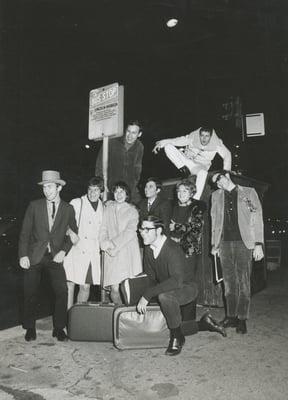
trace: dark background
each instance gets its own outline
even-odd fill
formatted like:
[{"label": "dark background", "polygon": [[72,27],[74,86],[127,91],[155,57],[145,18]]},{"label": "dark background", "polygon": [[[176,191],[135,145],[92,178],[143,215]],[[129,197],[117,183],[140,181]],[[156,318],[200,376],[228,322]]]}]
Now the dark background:
[{"label": "dark background", "polygon": [[[118,81],[125,89],[125,119],[139,118],[144,124],[143,142],[145,147],[143,176],[158,175],[162,178],[177,177],[177,171],[161,153],[156,157],[150,152],[156,139],[186,134],[205,123],[211,123],[233,153],[233,167],[244,174],[271,184],[263,206],[267,216],[287,217],[287,187],[288,113],[287,104],[288,74],[288,0],[158,0],[2,0],[0,8],[0,122],[1,136],[0,159],[0,207],[2,214],[12,214],[21,217],[28,201],[41,195],[37,185],[43,169],[59,169],[67,184],[61,195],[68,200],[83,193],[86,178],[93,175],[96,156],[100,143],[90,142],[90,149],[85,149],[88,139],[88,112],[89,90]],[[235,100],[240,98],[242,114],[264,112],[266,136],[242,140],[242,131],[239,127],[239,119],[235,118]],[[168,29],[164,23],[170,15],[177,15],[180,21],[174,29]],[[216,159],[213,167],[218,168],[220,159]]]}]

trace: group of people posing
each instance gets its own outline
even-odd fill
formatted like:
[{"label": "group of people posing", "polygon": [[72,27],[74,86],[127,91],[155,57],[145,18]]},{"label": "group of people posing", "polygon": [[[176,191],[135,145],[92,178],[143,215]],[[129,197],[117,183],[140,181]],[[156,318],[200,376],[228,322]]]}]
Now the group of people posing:
[{"label": "group of people posing", "polygon": [[[69,205],[60,198],[60,193],[66,182],[62,180],[58,171],[43,171],[41,184],[45,198],[31,202],[26,211],[20,236],[19,247],[20,266],[24,269],[24,313],[23,326],[26,330],[25,341],[36,340],[35,315],[38,291],[42,269],[48,272],[55,297],[55,309],[53,317],[53,336],[62,341],[67,339],[65,328],[67,321],[67,310],[73,305],[75,284],[79,285],[78,302],[88,301],[91,284],[99,285],[102,279],[103,287],[108,291],[112,302],[117,305],[122,303],[119,285],[123,280],[133,277],[143,271],[148,275],[150,284],[143,293],[137,305],[138,313],[145,313],[147,305],[152,298],[157,298],[170,330],[170,340],[166,351],[166,355],[176,355],[180,353],[185,341],[186,327],[189,322],[189,332],[195,333],[199,330],[214,331],[226,336],[225,328],[236,327],[237,332],[246,334],[250,300],[250,279],[252,256],[257,260],[263,258],[263,225],[261,204],[254,189],[235,185],[230,178],[231,155],[213,129],[201,128],[182,138],[166,139],[156,143],[154,151],[164,148],[167,155],[185,176],[176,184],[176,203],[172,204],[161,196],[162,185],[159,179],[151,177],[146,180],[144,188],[145,198],[140,200],[137,185],[141,175],[143,151],[143,145],[138,139],[142,132],[138,121],[133,121],[128,124],[124,137],[110,140],[109,150],[108,183],[110,198],[104,205],[101,199],[104,188],[101,167],[101,150],[96,163],[96,175],[87,182],[87,191],[82,197],[73,199]],[[195,308],[198,290],[194,278],[202,248],[203,224],[203,214],[208,206],[200,199],[211,162],[217,151],[223,157],[225,169],[213,176],[212,180],[218,188],[212,195],[211,219],[212,223],[212,254],[219,254],[222,262],[227,310],[227,315],[219,325],[208,312],[199,321],[195,322]],[[104,273],[101,277],[100,249],[104,258]],[[182,314],[185,305],[187,315]],[[176,149],[185,146],[183,151]]]}]

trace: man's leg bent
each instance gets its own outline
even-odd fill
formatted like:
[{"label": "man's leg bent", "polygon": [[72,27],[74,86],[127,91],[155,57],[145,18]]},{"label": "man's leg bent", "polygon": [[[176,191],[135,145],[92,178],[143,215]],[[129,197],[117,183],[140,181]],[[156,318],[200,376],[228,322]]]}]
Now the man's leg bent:
[{"label": "man's leg bent", "polygon": [[196,284],[192,283],[189,285],[184,285],[183,288],[172,291],[159,294],[158,298],[160,305],[162,311],[166,319],[167,323],[169,329],[173,329],[178,328],[181,324],[182,319],[180,306],[187,304],[191,302],[196,299],[198,292]]},{"label": "man's leg bent", "polygon": [[183,153],[174,146],[170,144],[168,144],[164,146],[164,150],[166,154],[166,155],[173,164],[179,169],[183,167],[185,164],[187,167],[186,163],[188,159],[187,158]]}]

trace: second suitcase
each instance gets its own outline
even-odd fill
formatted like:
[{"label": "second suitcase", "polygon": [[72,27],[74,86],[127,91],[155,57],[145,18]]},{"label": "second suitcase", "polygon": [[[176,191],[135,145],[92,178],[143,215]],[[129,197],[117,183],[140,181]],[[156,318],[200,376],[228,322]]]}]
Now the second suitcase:
[{"label": "second suitcase", "polygon": [[114,343],[115,347],[121,350],[128,349],[135,349],[158,348],[167,347],[169,339],[169,330],[167,326],[166,321],[161,311],[159,306],[147,306],[147,310],[145,314],[139,314],[136,310],[136,306],[122,307],[121,306],[114,309],[113,324]]},{"label": "second suitcase", "polygon": [[113,304],[105,304],[89,302],[85,303],[79,303],[72,306],[68,314],[68,336],[70,340],[81,341],[110,342],[113,342],[113,328],[112,330],[114,306]]}]

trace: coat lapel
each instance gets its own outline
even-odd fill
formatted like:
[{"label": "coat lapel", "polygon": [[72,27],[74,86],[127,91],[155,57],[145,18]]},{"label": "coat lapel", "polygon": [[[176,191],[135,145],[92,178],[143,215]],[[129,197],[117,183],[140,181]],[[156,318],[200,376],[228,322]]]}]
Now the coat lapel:
[{"label": "coat lapel", "polygon": [[159,200],[158,195],[152,204],[149,212],[149,213],[153,214],[152,213],[155,209],[157,206],[159,202]]},{"label": "coat lapel", "polygon": [[42,214],[45,227],[46,230],[49,231],[49,226],[48,215],[47,204],[46,199],[43,199],[43,201],[41,207],[41,214]]},{"label": "coat lapel", "polygon": [[63,203],[61,199],[60,201],[57,212],[51,232],[53,232],[56,228],[56,227],[59,222],[60,221],[63,207]]}]

